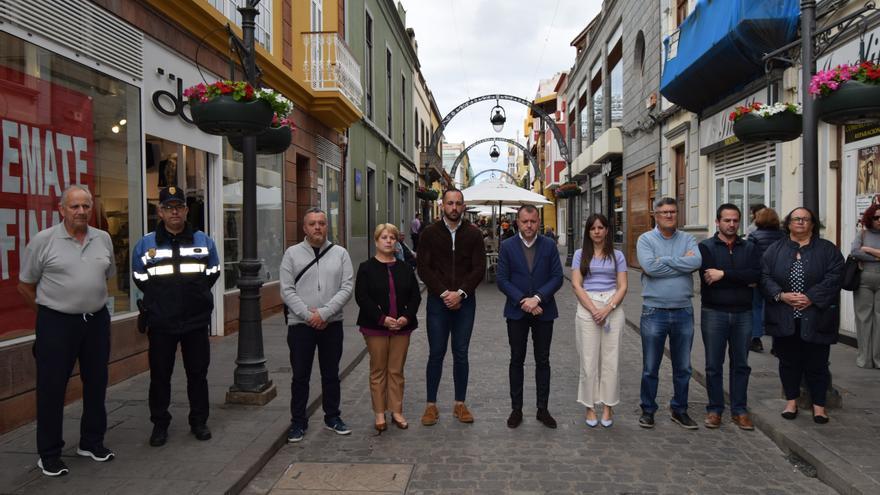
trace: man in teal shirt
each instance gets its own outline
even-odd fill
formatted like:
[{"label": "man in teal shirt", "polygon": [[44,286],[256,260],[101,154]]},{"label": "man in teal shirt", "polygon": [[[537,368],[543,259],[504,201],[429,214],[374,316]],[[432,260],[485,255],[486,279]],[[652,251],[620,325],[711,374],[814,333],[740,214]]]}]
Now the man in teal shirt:
[{"label": "man in teal shirt", "polygon": [[702,260],[695,238],[691,235],[677,230],[677,203],[675,199],[665,197],[656,201],[654,205],[656,228],[641,235],[637,243],[637,256],[642,269],[643,305],[640,326],[643,355],[643,369],[640,394],[642,413],[638,424],[645,428],[654,428],[654,413],[658,408],[656,398],[659,380],[658,375],[667,336],[670,344],[670,353],[673,370],[674,395],[670,403],[672,421],[687,429],[696,429],[698,425],[688,416],[688,387],[691,374],[690,356],[694,329],[693,309],[691,299],[693,295],[693,274],[701,265]]}]

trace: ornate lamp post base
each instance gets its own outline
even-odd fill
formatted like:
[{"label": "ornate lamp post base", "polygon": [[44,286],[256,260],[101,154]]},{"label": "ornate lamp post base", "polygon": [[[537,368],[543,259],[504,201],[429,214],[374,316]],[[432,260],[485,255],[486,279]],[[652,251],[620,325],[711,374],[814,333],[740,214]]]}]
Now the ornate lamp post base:
[{"label": "ornate lamp post base", "polygon": [[272,400],[277,396],[277,389],[273,382],[270,380],[264,389],[256,392],[240,390],[234,386],[230,387],[226,394],[226,398],[225,402],[228,404],[254,405],[261,406],[266,404]]}]

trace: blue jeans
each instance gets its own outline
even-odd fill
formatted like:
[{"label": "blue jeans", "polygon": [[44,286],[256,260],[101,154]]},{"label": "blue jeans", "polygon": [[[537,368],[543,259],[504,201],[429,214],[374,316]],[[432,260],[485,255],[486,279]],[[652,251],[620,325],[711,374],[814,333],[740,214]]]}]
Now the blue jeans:
[{"label": "blue jeans", "polygon": [[686,412],[688,405],[688,386],[692,372],[690,360],[694,328],[693,307],[668,309],[643,306],[640,324],[640,332],[642,340],[643,362],[640,397],[642,411],[653,415],[658,408],[656,401],[658,386],[658,375],[667,336],[668,336],[673,372],[674,394],[669,407],[676,413]]},{"label": "blue jeans", "polygon": [[748,365],[748,355],[752,332],[752,311],[728,312],[715,310],[702,307],[701,312],[701,331],[705,350],[706,362],[705,367],[708,398],[707,412],[714,412],[720,415],[724,410],[723,370],[726,349],[730,355],[729,376],[731,411],[732,415],[741,415],[747,413],[747,389],[751,369]]},{"label": "blue jeans", "polygon": [[753,291],[752,312],[751,311],[752,319],[752,323],[751,338],[759,338],[764,335],[764,327],[763,316],[765,301],[764,297],[760,289],[756,287]]},{"label": "blue jeans", "polygon": [[427,394],[427,402],[433,403],[437,401],[437,393],[442,374],[443,364],[450,336],[452,341],[453,367],[453,376],[456,401],[464,401],[466,397],[469,369],[468,354],[470,338],[472,333],[475,313],[475,296],[471,296],[462,301],[460,309],[454,311],[447,308],[441,298],[433,295],[428,295],[426,308],[427,334],[429,346],[429,356],[426,370]]}]

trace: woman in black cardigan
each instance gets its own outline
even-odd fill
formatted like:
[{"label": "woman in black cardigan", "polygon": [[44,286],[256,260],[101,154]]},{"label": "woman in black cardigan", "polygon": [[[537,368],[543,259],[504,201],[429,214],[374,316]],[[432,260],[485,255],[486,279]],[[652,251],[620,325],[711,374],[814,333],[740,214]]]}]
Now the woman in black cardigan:
[{"label": "woman in black cardigan", "polygon": [[355,299],[360,309],[357,322],[365,339],[370,358],[370,385],[373,409],[376,416],[375,429],[380,432],[387,428],[385,412],[391,410],[393,424],[402,430],[408,428],[408,424],[402,413],[404,382],[403,372],[411,334],[417,327],[417,313],[421,300],[420,288],[414,272],[409,265],[394,258],[399,231],[393,224],[379,224],[374,233],[376,255],[359,265],[355,287]]},{"label": "woman in black cardigan", "polygon": [[765,315],[765,332],[774,337],[774,345],[779,361],[779,372],[787,402],[781,416],[786,419],[794,419],[797,415],[797,399],[800,394],[801,378],[805,378],[812,400],[814,422],[821,424],[829,422],[825,408],[826,392],[830,378],[828,363],[831,344],[837,343],[839,331],[840,280],[844,263],[840,250],[832,243],[819,237],[819,226],[817,218],[809,209],[801,207],[792,211],[783,221],[783,230],[788,234],[768,247],[762,258],[761,290],[766,298]]}]

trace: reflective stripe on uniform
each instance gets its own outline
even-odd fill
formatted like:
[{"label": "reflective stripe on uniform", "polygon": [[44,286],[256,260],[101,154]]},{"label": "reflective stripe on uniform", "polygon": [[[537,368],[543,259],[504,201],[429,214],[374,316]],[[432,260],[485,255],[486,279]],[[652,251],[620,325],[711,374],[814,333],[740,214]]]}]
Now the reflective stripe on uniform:
[{"label": "reflective stripe on uniform", "polygon": [[186,256],[203,257],[208,256],[209,252],[206,247],[180,247],[179,250],[181,256]]},{"label": "reflective stripe on uniform", "polygon": [[133,274],[134,278],[140,281],[145,281],[149,279],[149,274],[145,273],[143,273],[133,272]]},{"label": "reflective stripe on uniform", "polygon": [[199,273],[205,270],[205,265],[197,263],[182,263],[179,265],[180,273]]},{"label": "reflective stripe on uniform", "polygon": [[170,249],[156,249],[153,256],[146,254],[140,258],[145,265],[152,260],[159,260],[167,258],[171,258],[173,255],[173,251]]},{"label": "reflective stripe on uniform", "polygon": [[148,268],[147,271],[149,275],[154,276],[169,275],[174,273],[174,269],[172,265],[164,265]]},{"label": "reflective stripe on uniform", "polygon": [[206,275],[211,275],[220,271],[220,267],[219,265],[215,265],[215,266],[208,268],[205,272]]}]

